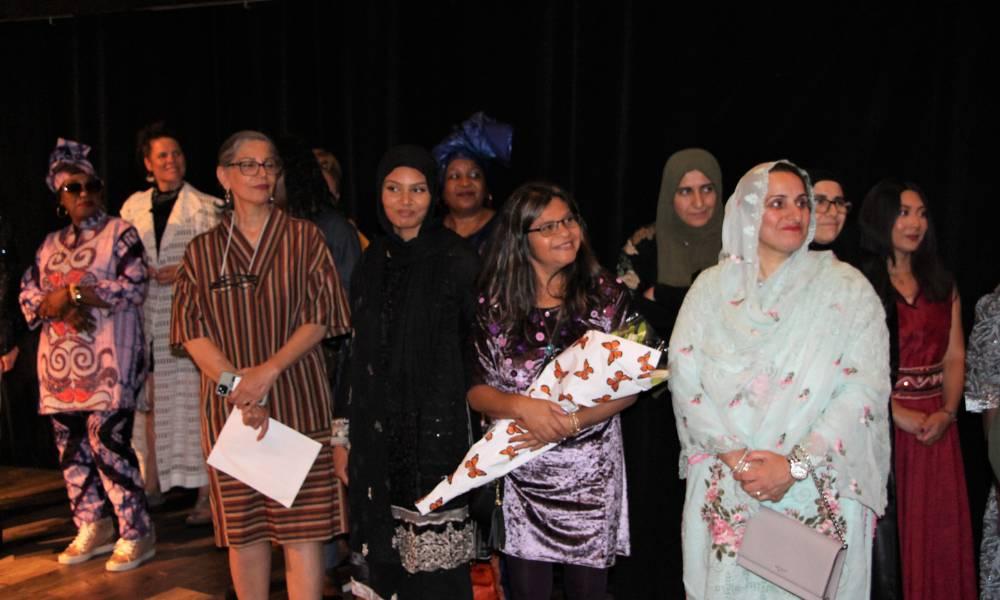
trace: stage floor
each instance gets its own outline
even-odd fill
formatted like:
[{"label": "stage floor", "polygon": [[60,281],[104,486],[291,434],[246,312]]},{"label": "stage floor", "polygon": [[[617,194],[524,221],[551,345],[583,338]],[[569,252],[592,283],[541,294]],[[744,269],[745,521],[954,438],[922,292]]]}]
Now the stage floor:
[{"label": "stage floor", "polygon": [[[194,491],[173,491],[167,494],[167,503],[152,512],[158,539],[156,558],[134,570],[122,573],[109,573],[104,570],[105,555],[75,566],[58,565],[57,556],[74,537],[77,532],[72,522],[61,474],[55,471],[0,466],[0,524],[3,528],[3,543],[0,549],[0,598],[22,599],[127,600],[146,598],[161,600],[224,598],[230,583],[226,552],[215,547],[210,526],[194,528],[185,526],[184,519],[195,498]],[[273,565],[272,599],[286,598],[283,582],[278,580],[284,574],[280,552],[275,552]]]}]

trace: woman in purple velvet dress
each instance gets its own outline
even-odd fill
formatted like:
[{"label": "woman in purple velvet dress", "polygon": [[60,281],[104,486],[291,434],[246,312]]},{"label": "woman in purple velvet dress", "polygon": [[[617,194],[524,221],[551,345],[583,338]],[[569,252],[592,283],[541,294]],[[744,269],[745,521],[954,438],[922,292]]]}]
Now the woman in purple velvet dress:
[{"label": "woman in purple velvet dress", "polygon": [[486,251],[473,336],[473,385],[468,394],[470,406],[492,418],[514,418],[526,433],[514,438],[518,449],[538,448],[549,442],[562,443],[505,476],[503,506],[506,536],[504,546],[512,597],[522,600],[551,598],[553,564],[562,564],[568,600],[605,598],[607,571],[618,555],[628,555],[629,546],[623,448],[618,413],[636,400],[634,396],[567,414],[551,402],[522,395],[550,360],[591,328],[610,332],[621,325],[627,314],[627,290],[594,259],[577,207],[568,192],[547,183],[528,183],[514,192],[498,217],[497,232]]}]

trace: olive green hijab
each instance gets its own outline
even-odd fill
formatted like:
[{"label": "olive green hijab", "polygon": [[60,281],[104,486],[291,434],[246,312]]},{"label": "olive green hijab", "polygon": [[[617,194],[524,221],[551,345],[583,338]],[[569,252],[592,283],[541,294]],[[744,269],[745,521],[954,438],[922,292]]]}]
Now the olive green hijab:
[{"label": "olive green hijab", "polygon": [[[660,188],[656,224],[657,264],[658,282],[675,287],[689,287],[694,274],[718,262],[722,244],[723,204],[724,199],[721,170],[717,161],[711,153],[699,148],[689,148],[675,153],[669,157],[664,168]],[[716,206],[711,218],[703,227],[694,228],[683,222],[674,207],[674,196],[677,188],[684,175],[695,170],[702,172],[714,185],[716,194]]]}]

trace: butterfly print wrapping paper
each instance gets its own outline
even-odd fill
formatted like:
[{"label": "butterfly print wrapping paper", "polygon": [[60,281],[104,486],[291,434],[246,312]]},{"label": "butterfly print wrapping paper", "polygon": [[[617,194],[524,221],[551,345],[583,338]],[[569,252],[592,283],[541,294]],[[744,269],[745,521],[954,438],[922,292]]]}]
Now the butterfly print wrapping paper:
[{"label": "butterfly print wrapping paper", "polygon": [[[558,404],[568,413],[646,391],[666,380],[668,371],[656,368],[662,352],[639,343],[596,330],[590,330],[547,365],[525,394],[529,397],[548,400]],[[443,480],[427,495],[415,503],[420,514],[427,514],[458,496],[502,476],[556,445],[552,443],[536,450],[516,450],[509,439],[524,431],[513,419],[495,420],[484,436],[471,447],[455,472]]]}]

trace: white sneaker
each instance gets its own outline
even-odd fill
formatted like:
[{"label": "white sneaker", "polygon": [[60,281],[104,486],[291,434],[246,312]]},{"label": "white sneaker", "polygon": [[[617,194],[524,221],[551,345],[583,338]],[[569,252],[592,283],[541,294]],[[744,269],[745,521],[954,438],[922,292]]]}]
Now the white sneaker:
[{"label": "white sneaker", "polygon": [[111,518],[106,518],[93,523],[84,523],[80,528],[76,537],[58,557],[58,563],[66,565],[71,565],[84,562],[97,555],[111,552],[114,547],[114,528]]},{"label": "white sneaker", "polygon": [[107,571],[116,572],[127,571],[137,567],[155,555],[155,532],[151,530],[147,535],[135,540],[118,539],[114,546],[114,552],[105,565]]}]

